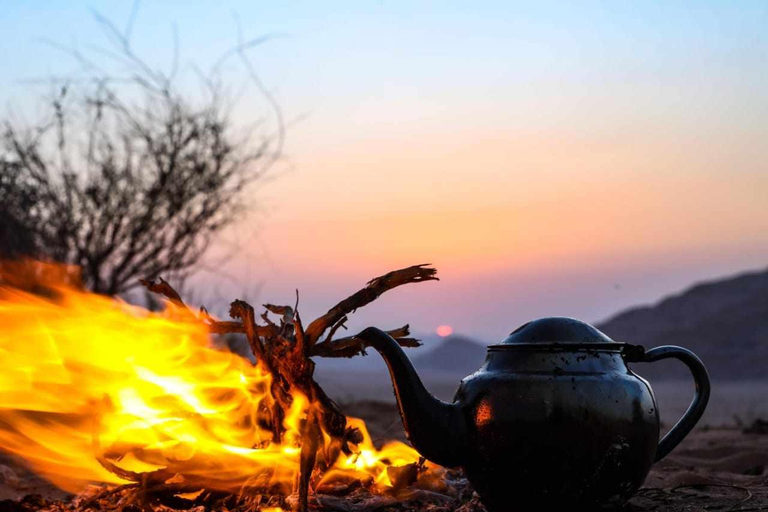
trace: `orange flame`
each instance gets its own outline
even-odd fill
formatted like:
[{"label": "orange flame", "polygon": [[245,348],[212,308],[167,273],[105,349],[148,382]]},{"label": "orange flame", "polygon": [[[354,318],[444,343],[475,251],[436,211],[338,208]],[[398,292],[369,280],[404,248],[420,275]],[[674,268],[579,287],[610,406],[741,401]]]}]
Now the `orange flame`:
[{"label": "orange flame", "polygon": [[[162,469],[193,486],[232,491],[267,485],[290,493],[298,474],[301,424],[310,404],[304,396],[296,395],[284,422],[286,433],[282,444],[273,443],[271,431],[259,421],[272,398],[269,393],[270,375],[235,354],[210,348],[210,336],[203,324],[170,308],[161,314],[77,288],[74,269],[55,265],[25,263],[17,267],[4,264],[0,270],[0,348],[0,448],[24,458],[34,470],[65,490],[77,492],[90,482],[125,483],[114,470],[143,473]],[[361,429],[365,437],[354,456],[341,455],[324,477],[368,478],[378,490],[392,485],[386,468],[417,462],[420,455],[404,443],[392,442],[377,450],[361,420],[350,419],[351,424]]]}]

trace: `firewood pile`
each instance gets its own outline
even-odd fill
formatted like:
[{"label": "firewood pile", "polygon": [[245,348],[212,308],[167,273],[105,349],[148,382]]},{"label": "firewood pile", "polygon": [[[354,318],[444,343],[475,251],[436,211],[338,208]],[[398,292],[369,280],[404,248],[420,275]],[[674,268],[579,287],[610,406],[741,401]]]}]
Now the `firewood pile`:
[{"label": "firewood pile", "polygon": [[[348,315],[378,298],[387,291],[406,284],[437,280],[435,268],[422,264],[390,272],[368,282],[366,286],[331,308],[328,312],[305,326],[299,313],[299,293],[293,305],[264,304],[265,311],[259,317],[252,306],[243,300],[234,300],[229,309],[231,320],[220,320],[210,315],[205,308],[192,312],[172,285],[161,278],[141,280],[147,289],[166,298],[167,307],[162,316],[177,325],[196,325],[200,332],[245,336],[254,358],[258,376],[269,376],[262,380],[266,393],[259,392],[252,414],[243,416],[244,424],[270,434],[267,438],[255,436],[253,446],[228,445],[213,458],[206,458],[206,452],[170,452],[170,457],[156,451],[164,446],[178,446],[178,441],[161,431],[152,439],[160,439],[159,449],[131,441],[101,445],[102,411],[111,412],[114,403],[107,398],[91,420],[93,460],[126,484],[106,484],[118,479],[97,480],[86,491],[71,489],[77,495],[55,502],[32,493],[19,501],[3,501],[2,510],[190,510],[202,507],[207,510],[373,510],[418,504],[437,510],[455,510],[463,503],[471,501],[472,492],[464,476],[427,462],[407,446],[408,454],[397,448],[377,452],[371,463],[373,446],[364,424],[348,417],[314,380],[314,357],[352,357],[366,354],[366,342],[356,336],[337,336],[346,326]],[[262,466],[251,473],[231,470],[226,453],[270,449]],[[403,347],[420,347],[420,342],[410,336],[409,325],[387,331]],[[13,438],[15,456],[29,462],[23,450],[19,450],[24,434],[23,429]],[[121,464],[126,456],[152,468],[137,469]],[[181,423],[186,413],[180,410],[161,419]],[[285,478],[285,464],[295,460],[294,477]],[[46,296],[56,301],[60,289],[53,287]],[[273,467],[268,461],[271,453],[283,465]],[[180,389],[179,381],[165,380],[173,390]],[[66,318],[65,308],[54,313]],[[247,382],[244,373],[239,374],[240,381]],[[201,432],[208,428],[201,419]],[[191,411],[199,420],[198,408]],[[83,301],[91,298],[76,294]],[[378,464],[376,471],[366,470]]]},{"label": "firewood pile", "polygon": [[[253,307],[244,301],[236,299],[230,306],[231,321],[219,321],[211,317],[203,307],[197,316],[213,334],[239,333],[246,336],[257,363],[272,376],[270,392],[273,399],[267,420],[273,435],[272,443],[280,444],[284,434],[284,421],[297,392],[308,398],[310,404],[302,432],[297,502],[293,508],[303,511],[308,510],[309,489],[313,476],[328,470],[340,454],[353,455],[355,446],[364,439],[359,429],[348,426],[346,417],[339,407],[323,390],[314,379],[315,364],[310,357],[351,357],[365,353],[365,342],[354,336],[335,338],[336,333],[345,326],[349,314],[375,300],[387,291],[405,284],[436,280],[436,269],[423,264],[390,272],[368,282],[367,286],[342,301],[305,327],[298,312],[298,292],[294,306],[266,304],[259,324]],[[176,494],[198,487],[185,479],[180,487],[173,484],[173,472],[130,473],[105,459],[99,461],[108,469],[126,480]],[[161,279],[157,281],[146,279],[141,282],[150,291],[164,296],[179,313],[194,315],[169,283]],[[410,336],[409,325],[387,331],[402,347],[418,347],[421,343]],[[416,481],[420,467],[409,468],[412,482]],[[410,477],[404,474],[394,477],[401,481]],[[330,436],[330,443],[324,442],[323,434]],[[277,321],[270,319],[270,313],[279,317]],[[264,487],[263,492],[274,491]]]},{"label": "firewood pile", "polygon": [[[94,454],[101,466],[127,483],[123,485],[93,485],[69,498],[56,501],[32,493],[18,501],[3,500],[0,510],[28,511],[35,510],[240,510],[244,511],[311,510],[368,510],[395,509],[458,510],[462,504],[474,504],[471,487],[461,472],[447,470],[421,459],[411,463],[386,463],[386,486],[363,471],[337,474],[334,464],[340,456],[352,460],[362,455],[359,447],[367,435],[360,424],[348,420],[339,405],[328,396],[314,379],[315,364],[311,357],[352,357],[366,353],[365,341],[355,336],[336,336],[346,325],[348,315],[373,301],[387,291],[405,284],[436,280],[436,270],[427,265],[417,265],[387,273],[370,281],[365,287],[334,306],[325,314],[305,326],[298,312],[299,294],[294,305],[264,304],[265,312],[258,316],[251,305],[241,300],[232,301],[229,312],[231,320],[214,319],[203,307],[196,313],[187,306],[178,292],[162,278],[141,280],[147,290],[165,297],[169,317],[202,324],[212,334],[244,334],[259,368],[271,377],[268,381],[270,400],[265,402],[256,419],[260,428],[271,432],[271,444],[280,446],[291,435],[289,446],[298,446],[298,475],[292,485],[283,479],[272,479],[269,473],[255,474],[235,490],[214,464],[208,472],[187,471],[186,461],[170,459],[164,468],[138,472],[119,466],[123,453],[99,446],[98,437],[94,435]],[[405,326],[387,331],[402,347],[417,347],[421,343],[410,336],[409,327]],[[300,422],[298,444],[295,431],[288,432],[285,427],[288,414],[295,414],[295,400],[307,414]]]}]

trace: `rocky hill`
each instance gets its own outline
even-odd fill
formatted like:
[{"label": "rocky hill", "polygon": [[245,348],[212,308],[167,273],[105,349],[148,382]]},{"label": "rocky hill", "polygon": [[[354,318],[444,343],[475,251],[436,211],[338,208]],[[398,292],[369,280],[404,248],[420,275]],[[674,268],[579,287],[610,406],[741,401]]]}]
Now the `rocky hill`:
[{"label": "rocky hill", "polygon": [[477,370],[482,364],[485,359],[486,351],[486,346],[470,338],[459,335],[452,335],[440,340],[435,341],[436,347],[428,352],[420,354],[413,359],[414,364],[418,370],[428,370],[456,374],[462,376],[467,375]]},{"label": "rocky hill", "polygon": [[[663,299],[655,305],[631,308],[600,323],[596,326],[615,340],[641,344],[649,348],[660,345],[673,344],[691,349],[705,362],[713,379],[743,380],[750,379],[768,379],[768,270],[744,273],[733,277],[697,284],[679,294]],[[652,378],[688,378],[682,363],[662,361],[657,363],[637,365],[637,372]]]}]

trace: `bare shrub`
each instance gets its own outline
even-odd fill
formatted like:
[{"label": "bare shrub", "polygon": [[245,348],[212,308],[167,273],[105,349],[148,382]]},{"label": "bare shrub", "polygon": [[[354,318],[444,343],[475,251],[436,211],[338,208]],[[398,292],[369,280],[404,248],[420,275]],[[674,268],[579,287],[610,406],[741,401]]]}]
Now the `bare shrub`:
[{"label": "bare shrub", "polygon": [[240,56],[249,75],[274,109],[279,126],[274,132],[260,137],[236,128],[230,116],[232,107],[218,77],[219,62],[209,74],[197,73],[205,92],[193,100],[174,83],[179,61],[176,56],[169,72],[156,71],[134,53],[130,39],[130,26],[122,33],[110,21],[95,15],[110,42],[108,48],[95,53],[101,59],[119,65],[128,75],[115,77],[79,51],[62,48],[84,68],[86,78],[55,80],[55,92],[46,99],[46,116],[30,126],[5,118],[0,136],[0,258],[16,258],[24,256],[75,264],[82,268],[84,285],[99,293],[118,294],[138,285],[138,278],[162,273],[180,279],[201,259],[217,235],[254,204],[246,186],[264,176],[280,156],[283,138],[282,118],[276,103],[258,80],[243,51],[263,40],[241,43],[222,57]]}]

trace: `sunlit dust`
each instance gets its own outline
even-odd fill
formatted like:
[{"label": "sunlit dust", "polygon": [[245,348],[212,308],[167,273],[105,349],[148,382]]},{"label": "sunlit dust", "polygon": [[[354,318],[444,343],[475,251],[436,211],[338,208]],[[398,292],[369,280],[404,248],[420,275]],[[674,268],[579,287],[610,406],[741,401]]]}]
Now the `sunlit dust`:
[{"label": "sunlit dust", "polygon": [[445,337],[449,336],[454,332],[453,328],[449,325],[441,325],[436,328],[436,333],[441,337]]},{"label": "sunlit dust", "polygon": [[[0,355],[4,369],[0,376],[0,448],[24,458],[34,470],[64,490],[76,492],[91,482],[122,484],[121,471],[140,473],[161,470],[175,481],[183,481],[190,492],[203,488],[230,491],[267,488],[288,494],[294,488],[299,469],[301,432],[311,403],[305,396],[296,393],[284,421],[285,433],[282,444],[273,443],[266,409],[273,399],[269,392],[270,374],[235,354],[212,348],[206,327],[188,313],[169,306],[162,314],[79,289],[59,266],[36,264],[33,279],[20,279],[18,266],[0,265]],[[360,429],[364,438],[352,455],[337,455],[322,479],[361,478],[369,480],[374,490],[391,486],[386,468],[418,462],[420,454],[401,442],[392,442],[377,450],[361,420],[349,418],[349,424]],[[322,453],[333,453],[326,446]]]}]

